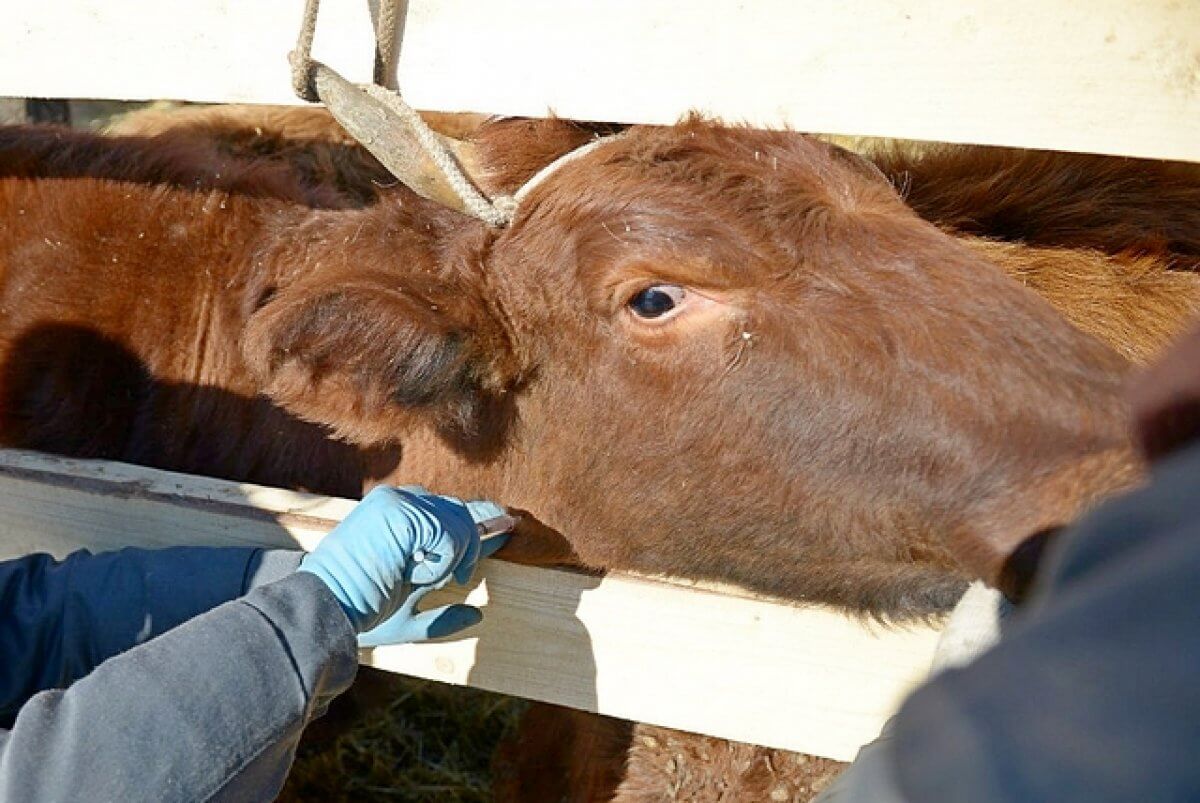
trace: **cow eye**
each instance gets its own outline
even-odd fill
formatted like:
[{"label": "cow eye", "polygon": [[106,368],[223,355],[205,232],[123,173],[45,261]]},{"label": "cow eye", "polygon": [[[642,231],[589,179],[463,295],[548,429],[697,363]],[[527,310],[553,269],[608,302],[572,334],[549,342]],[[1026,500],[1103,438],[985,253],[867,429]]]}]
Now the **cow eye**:
[{"label": "cow eye", "polygon": [[681,286],[667,284],[650,286],[642,290],[632,297],[626,306],[637,316],[644,319],[660,319],[669,315],[683,302],[686,292]]}]

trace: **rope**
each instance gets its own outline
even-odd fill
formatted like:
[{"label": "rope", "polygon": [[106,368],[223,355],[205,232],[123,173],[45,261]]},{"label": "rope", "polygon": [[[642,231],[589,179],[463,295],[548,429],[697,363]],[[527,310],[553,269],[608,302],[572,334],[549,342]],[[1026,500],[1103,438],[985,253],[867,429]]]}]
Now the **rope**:
[{"label": "rope", "polygon": [[375,84],[391,89],[396,90],[392,69],[396,63],[397,29],[398,29],[400,0],[380,0],[379,14],[376,26],[376,48],[373,80]]},{"label": "rope", "polygon": [[[465,212],[497,227],[507,225],[515,212],[516,202],[506,195],[491,201],[479,191],[438,136],[411,106],[395,91],[385,86],[396,51],[396,31],[401,0],[380,0],[380,13],[376,31],[375,84],[359,86],[372,99],[386,108],[407,131],[442,174]],[[329,87],[329,76],[345,83],[335,71],[311,58],[311,52],[317,21],[319,0],[306,0],[301,29],[295,49],[289,54],[293,88],[298,96],[307,101],[325,103],[343,125],[347,124],[346,109],[340,106],[344,94],[337,99],[322,92],[321,86]],[[419,166],[409,153],[382,153],[373,145],[383,137],[369,127],[361,130],[346,129],[405,184],[415,189],[412,177],[419,174]],[[318,80],[319,73],[328,77]],[[386,119],[379,122],[386,125]]]},{"label": "rope", "polygon": [[572,162],[598,149],[607,143],[624,137],[623,132],[599,137],[560,156],[539,170],[511,195],[514,206],[520,203],[528,196],[530,192],[563,166]]},{"label": "rope", "polygon": [[482,194],[460,168],[456,160],[437,135],[411,106],[396,92],[377,85],[364,86],[367,93],[386,106],[408,127],[427,154],[442,173],[468,213],[494,226],[505,226],[511,218],[515,205],[495,204]]},{"label": "rope", "polygon": [[315,78],[311,53],[318,15],[319,0],[306,0],[301,28],[295,49],[288,54],[292,72],[292,85],[295,92],[301,99],[310,102],[319,102],[319,97],[315,87]]}]

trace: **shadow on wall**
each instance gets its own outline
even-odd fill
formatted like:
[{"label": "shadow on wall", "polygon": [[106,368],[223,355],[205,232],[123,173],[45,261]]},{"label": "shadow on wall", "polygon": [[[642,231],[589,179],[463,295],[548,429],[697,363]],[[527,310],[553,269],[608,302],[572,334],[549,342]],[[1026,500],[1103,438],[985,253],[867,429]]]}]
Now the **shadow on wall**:
[{"label": "shadow on wall", "polygon": [[435,657],[421,653],[426,647],[401,647],[394,663],[386,653],[377,656],[383,665],[401,669],[412,665],[440,676],[462,678],[457,662],[471,663],[465,677],[470,686],[487,690],[513,689],[515,683],[531,699],[568,701],[573,709],[534,701],[522,716],[516,731],[502,741],[492,763],[494,799],[497,803],[568,800],[575,801],[608,800],[622,779],[625,760],[632,738],[633,724],[594,715],[599,706],[598,666],[592,639],[580,615],[587,593],[598,586],[602,578],[573,572],[532,574],[532,568],[494,562],[467,587],[452,585],[428,598],[426,608],[467,600],[486,581],[487,598],[483,622],[466,634],[476,641],[452,644]]},{"label": "shadow on wall", "polygon": [[0,444],[77,457],[110,459],[163,469],[350,498],[361,496],[367,466],[395,465],[399,450],[365,450],[331,439],[323,427],[296,418],[263,397],[245,397],[216,387],[164,382],[153,377],[138,357],[107,336],[79,325],[46,323],[27,328],[8,346],[6,362],[0,368]]},{"label": "shadow on wall", "polygon": [[[599,709],[597,668],[592,639],[579,615],[585,592],[598,586],[602,578],[571,573],[566,582],[549,582],[534,598],[521,588],[500,582],[504,573],[489,582],[489,598],[501,604],[488,607],[477,644],[475,662],[469,676],[472,685],[496,689],[499,679],[514,672],[528,672],[530,678],[540,677],[544,686],[530,690],[536,700],[569,700],[576,706],[592,713]],[[585,730],[596,718],[536,701],[525,713],[516,732],[502,743],[493,763],[496,801],[566,800],[569,791],[579,800],[605,800],[615,790],[620,777],[610,777],[612,769],[622,767],[629,739],[602,744],[587,738]],[[589,766],[598,768],[600,775],[594,778],[575,777],[583,756]],[[564,717],[578,717],[581,727],[572,722],[564,729]]]}]

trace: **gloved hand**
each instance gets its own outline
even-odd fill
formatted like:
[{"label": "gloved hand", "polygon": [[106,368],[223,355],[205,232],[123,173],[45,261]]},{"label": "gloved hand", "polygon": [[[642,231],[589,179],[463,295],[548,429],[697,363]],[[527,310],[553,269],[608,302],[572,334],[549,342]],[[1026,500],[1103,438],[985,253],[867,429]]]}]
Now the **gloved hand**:
[{"label": "gloved hand", "polygon": [[433,495],[417,487],[400,489],[383,486],[373,489],[348,516],[302,561],[299,569],[316,575],[331,589],[359,636],[359,646],[366,647],[415,641],[449,635],[479,622],[483,616],[477,607],[463,604],[450,605],[424,612],[416,612],[417,603],[429,592],[445,585],[452,578],[461,584],[469,581],[479,558],[488,556],[507,542],[508,534],[496,536],[482,546],[475,522],[503,514],[501,508],[488,502],[471,503],[474,510],[453,497]]}]

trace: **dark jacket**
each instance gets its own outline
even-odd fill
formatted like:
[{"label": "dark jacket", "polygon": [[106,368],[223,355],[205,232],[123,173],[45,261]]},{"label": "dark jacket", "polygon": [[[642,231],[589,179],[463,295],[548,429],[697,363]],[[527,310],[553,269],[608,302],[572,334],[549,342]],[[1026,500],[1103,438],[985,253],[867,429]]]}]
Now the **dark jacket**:
[{"label": "dark jacket", "polygon": [[1200,444],[1156,465],[1151,486],[1100,508],[1065,537],[1043,567],[1033,597],[995,647],[966,668],[942,674],[911,696],[896,718],[888,746],[902,798],[911,801],[969,801],[983,803],[1174,801],[1200,801]]},{"label": "dark jacket", "polygon": [[1183,803],[1200,799],[1200,450],[1199,443],[1156,465],[1151,486],[1102,507],[1056,542],[1043,563],[1031,599],[1008,620],[999,643],[964,668],[945,671],[916,691],[888,724],[882,737],[864,748],[849,769],[819,798],[820,803],[1121,803],[1132,801]]}]

